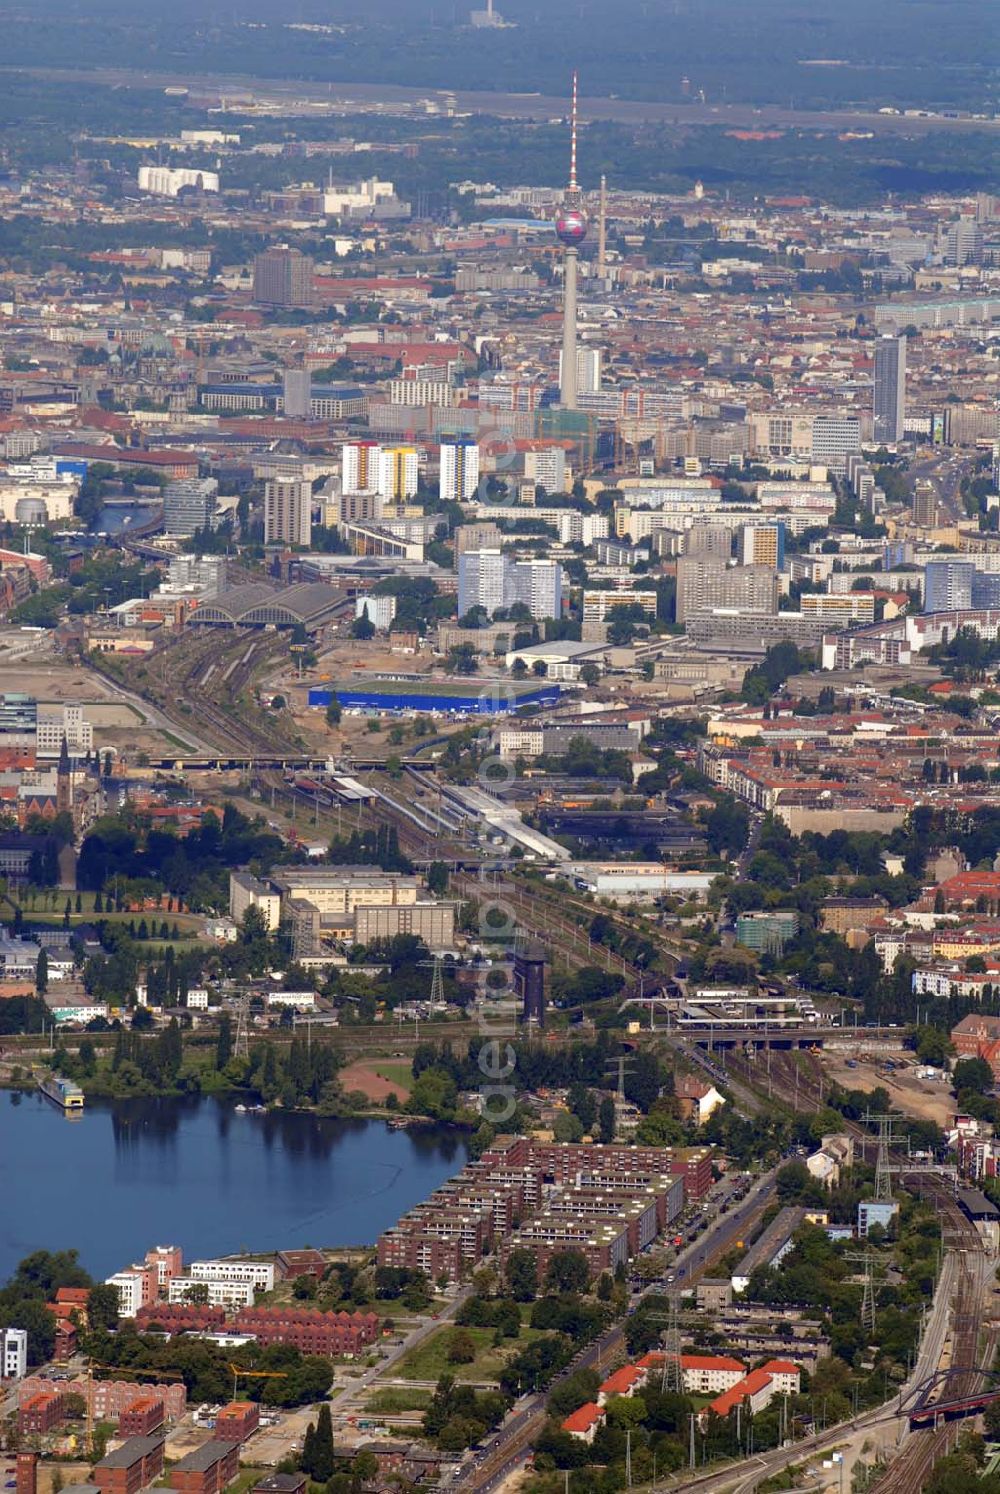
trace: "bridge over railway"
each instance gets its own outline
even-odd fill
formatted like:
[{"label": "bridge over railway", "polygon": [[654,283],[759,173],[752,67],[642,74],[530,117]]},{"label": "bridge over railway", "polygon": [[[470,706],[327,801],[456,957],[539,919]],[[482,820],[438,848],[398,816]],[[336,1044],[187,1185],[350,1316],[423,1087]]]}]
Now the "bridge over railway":
[{"label": "bridge over railway", "polygon": [[[143,764],[145,770],[152,768],[168,772],[205,771],[237,771],[246,772],[271,771],[331,773],[330,756],[271,753],[251,754],[219,751],[219,753],[151,758]],[[385,759],[359,759],[351,758],[350,771],[373,771],[387,768]],[[399,760],[406,767],[426,770],[434,767],[433,761],[418,757],[407,757]]]},{"label": "bridge over railway", "polygon": [[[942,1421],[951,1421],[978,1414],[987,1406],[1000,1399],[1000,1373],[987,1370],[980,1366],[960,1366],[956,1365],[937,1372],[915,1386],[898,1403],[898,1414],[907,1416],[911,1430],[922,1430],[935,1427]],[[950,1394],[933,1399],[935,1391],[968,1383],[976,1377],[994,1382],[975,1391],[958,1392],[957,1388],[952,1388]]]}]

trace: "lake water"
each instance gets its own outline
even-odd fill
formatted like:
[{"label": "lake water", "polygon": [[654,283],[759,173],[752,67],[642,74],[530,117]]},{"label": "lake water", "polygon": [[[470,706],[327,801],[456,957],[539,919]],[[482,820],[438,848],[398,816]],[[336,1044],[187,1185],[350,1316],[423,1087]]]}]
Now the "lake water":
[{"label": "lake water", "polygon": [[380,1120],[333,1121],[304,1114],[237,1114],[232,1101],[213,1098],[89,1101],[81,1119],[68,1119],[39,1093],[0,1093],[0,1284],[10,1275],[19,1260],[34,1249],[78,1248],[82,1265],[99,1278],[142,1257],[149,1245],[180,1243],[187,1259],[287,1247],[367,1244],[465,1164],[467,1148],[461,1135],[438,1128],[392,1131]]}]

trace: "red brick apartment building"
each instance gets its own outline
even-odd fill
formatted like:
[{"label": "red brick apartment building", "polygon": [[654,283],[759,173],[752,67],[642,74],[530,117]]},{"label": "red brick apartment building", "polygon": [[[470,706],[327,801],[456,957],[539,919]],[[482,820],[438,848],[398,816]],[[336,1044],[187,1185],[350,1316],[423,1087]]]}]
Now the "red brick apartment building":
[{"label": "red brick apartment building", "polygon": [[16,1460],[16,1483],[15,1494],[37,1494],[37,1455],[33,1452],[18,1452]]},{"label": "red brick apartment building", "polygon": [[223,1330],[225,1323],[225,1310],[220,1306],[156,1303],[139,1308],[135,1319],[138,1330],[143,1332],[152,1324],[157,1324],[170,1334],[187,1331],[200,1332]]},{"label": "red brick apartment building", "polygon": [[261,1344],[286,1344],[299,1349],[303,1354],[334,1355],[357,1353],[365,1345],[377,1341],[380,1322],[374,1313],[321,1312],[317,1310],[274,1307],[270,1308],[242,1308],[236,1315],[234,1326],[235,1332],[253,1334]]},{"label": "red brick apartment building", "polygon": [[180,1460],[169,1472],[170,1486],[182,1494],[220,1494],[237,1476],[239,1469],[239,1443],[212,1440]]},{"label": "red brick apartment building", "polygon": [[276,1257],[276,1266],[281,1279],[293,1279],[303,1276],[311,1276],[317,1281],[321,1280],[326,1270],[327,1262],[322,1253],[318,1250],[306,1248],[306,1249],[279,1251]]},{"label": "red brick apartment building", "polygon": [[153,1483],[162,1474],[164,1463],[164,1438],[159,1435],[131,1437],[118,1448],[104,1457],[95,1467],[92,1481],[103,1494],[138,1494],[139,1490]]},{"label": "red brick apartment building", "polygon": [[252,1402],[233,1402],[223,1407],[217,1415],[215,1423],[215,1437],[217,1441],[234,1442],[242,1445],[259,1427],[259,1406]]},{"label": "red brick apartment building", "polygon": [[1000,1017],[975,1013],[970,1013],[953,1028],[950,1035],[958,1058],[981,1058],[991,1065],[995,1078],[1000,1082]]},{"label": "red brick apartment building", "polygon": [[[187,1401],[186,1386],[181,1382],[146,1384],[130,1381],[89,1381],[81,1376],[62,1385],[63,1391],[70,1394],[80,1394],[89,1404],[91,1414],[95,1420],[118,1422],[125,1411],[139,1400],[154,1398],[162,1403],[166,1419],[177,1421],[184,1415]],[[21,1381],[18,1388],[20,1401],[23,1406],[30,1396],[51,1390],[51,1382],[39,1376],[30,1376]]]},{"label": "red brick apartment building", "polygon": [[604,1270],[639,1252],[682,1211],[685,1197],[696,1201],[708,1193],[712,1180],[711,1151],[708,1147],[667,1148],[614,1145],[546,1144],[511,1137],[499,1139],[489,1151],[404,1216],[378,1239],[377,1257],[379,1265],[425,1269],[429,1274],[456,1277],[494,1248],[505,1258],[516,1240],[547,1255],[563,1247],[567,1226],[550,1217],[544,1224],[539,1215],[580,1215],[574,1235],[586,1236],[591,1223],[588,1257],[593,1270]]},{"label": "red brick apartment building", "polygon": [[44,1390],[36,1393],[20,1403],[18,1411],[18,1432],[22,1435],[44,1435],[64,1420],[67,1413],[67,1396],[65,1391]]},{"label": "red brick apartment building", "polygon": [[162,1399],[157,1396],[139,1396],[121,1411],[118,1426],[118,1434],[123,1437],[146,1437],[161,1428],[165,1420],[165,1408]]}]

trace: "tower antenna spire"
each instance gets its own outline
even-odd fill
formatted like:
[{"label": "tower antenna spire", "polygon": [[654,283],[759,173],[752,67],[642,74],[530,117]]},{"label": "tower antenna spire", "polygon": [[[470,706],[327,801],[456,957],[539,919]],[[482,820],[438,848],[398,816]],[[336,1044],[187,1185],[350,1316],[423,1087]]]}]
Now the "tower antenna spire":
[{"label": "tower antenna spire", "polygon": [[577,133],[578,111],[578,75],[575,69],[572,76],[571,134],[570,174],[569,183],[569,191],[574,192],[578,191],[577,176]]}]

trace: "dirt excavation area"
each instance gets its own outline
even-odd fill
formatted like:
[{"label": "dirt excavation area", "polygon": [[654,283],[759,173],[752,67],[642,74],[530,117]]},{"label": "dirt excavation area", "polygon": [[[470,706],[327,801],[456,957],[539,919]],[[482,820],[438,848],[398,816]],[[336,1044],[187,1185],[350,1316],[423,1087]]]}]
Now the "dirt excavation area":
[{"label": "dirt excavation area", "polygon": [[944,1129],[951,1125],[955,1107],[947,1076],[937,1079],[917,1078],[918,1066],[912,1058],[895,1056],[890,1060],[895,1067],[887,1069],[882,1058],[857,1058],[853,1067],[848,1066],[847,1055],[833,1054],[828,1051],[822,1055],[822,1065],[827,1077],[846,1089],[871,1090],[879,1086],[884,1087],[892,1098],[893,1107],[916,1118],[934,1121]]},{"label": "dirt excavation area", "polygon": [[409,1096],[412,1083],[409,1064],[404,1061],[390,1061],[371,1060],[352,1063],[340,1071],[339,1079],[344,1092],[358,1091],[373,1102],[383,1102],[391,1095],[404,1102]]}]

